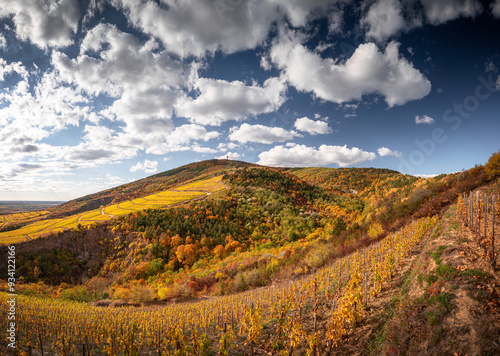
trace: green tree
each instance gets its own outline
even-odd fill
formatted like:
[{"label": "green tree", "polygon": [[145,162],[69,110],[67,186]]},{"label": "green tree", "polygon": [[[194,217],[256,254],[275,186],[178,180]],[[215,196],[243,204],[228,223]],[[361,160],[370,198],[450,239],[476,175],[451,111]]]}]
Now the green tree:
[{"label": "green tree", "polygon": [[347,227],[347,223],[341,218],[336,218],[335,222],[333,223],[332,230],[332,234],[335,236],[339,235],[341,233],[346,230]]},{"label": "green tree", "polygon": [[498,177],[500,177],[500,149],[498,152],[493,154],[489,159],[485,166],[485,171],[489,179],[494,179]]}]

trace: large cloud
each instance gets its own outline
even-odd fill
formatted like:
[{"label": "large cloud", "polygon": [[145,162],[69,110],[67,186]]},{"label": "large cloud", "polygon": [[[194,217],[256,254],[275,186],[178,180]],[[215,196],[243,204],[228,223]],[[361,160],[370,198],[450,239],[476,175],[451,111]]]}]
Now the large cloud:
[{"label": "large cloud", "polygon": [[286,99],[286,85],[281,79],[272,77],[266,80],[261,87],[259,84],[247,85],[241,81],[230,81],[204,78],[198,78],[195,83],[195,87],[200,94],[194,99],[190,98],[183,99],[176,107],[177,115],[188,118],[193,122],[205,125],[219,125],[224,122],[232,120],[240,120],[251,116],[276,111],[283,103]]},{"label": "large cloud", "polygon": [[86,118],[90,120],[92,116],[87,106],[88,100],[72,87],[61,84],[51,72],[45,73],[34,86],[32,91],[25,68],[18,65],[2,67],[8,69],[7,72],[19,72],[24,78],[11,87],[0,92],[0,101],[2,105],[0,109],[0,140],[2,144],[0,148],[0,154],[4,157],[10,157],[16,159],[21,159],[27,155],[41,157],[52,154],[49,149],[49,145],[38,142],[70,126],[78,126],[80,121]]},{"label": "large cloud", "polygon": [[293,139],[295,137],[300,135],[293,131],[288,131],[282,128],[278,127],[270,127],[262,125],[250,125],[244,122],[239,128],[235,127],[232,128],[229,137],[232,141],[237,141],[244,144],[249,142],[253,142],[265,144],[271,144],[275,142],[282,142]]},{"label": "large cloud", "polygon": [[405,22],[401,10],[401,3],[397,0],[379,0],[371,6],[366,16],[362,19],[362,23],[368,27],[368,30],[366,34],[368,38],[372,38],[378,41],[382,41],[393,35],[394,35],[404,28]]},{"label": "large cloud", "polygon": [[87,33],[81,44],[79,55],[75,59],[71,59],[66,55],[60,52],[55,52],[52,57],[53,66],[60,72],[62,78],[81,87],[90,94],[97,95],[103,93],[112,96],[117,97],[127,90],[133,90],[137,92],[145,91],[155,88],[168,88],[177,87],[185,84],[191,74],[191,68],[181,62],[173,59],[165,51],[157,51],[157,44],[153,39],[143,44],[134,35],[122,32],[113,25],[107,24],[99,24]]},{"label": "large cloud", "polygon": [[366,161],[370,161],[377,158],[377,154],[373,152],[368,152],[356,147],[349,148],[346,146],[321,145],[318,149],[303,145],[292,145],[292,147],[285,147],[280,145],[274,147],[268,151],[262,152],[259,156],[259,164],[271,166],[296,167],[302,167],[325,166],[335,164],[341,167],[358,164]]},{"label": "large cloud", "polygon": [[72,44],[72,37],[77,29],[80,16],[80,8],[77,0],[61,0],[55,1],[33,0],[0,0],[0,18],[12,16],[15,27],[16,34],[21,40],[30,41],[41,48],[54,47],[62,47]]},{"label": "large cloud", "polygon": [[118,8],[124,10],[130,22],[146,33],[154,36],[162,41],[168,51],[175,53],[182,57],[193,55],[199,56],[209,52],[214,52],[219,49],[227,53],[231,53],[241,50],[254,48],[263,43],[267,36],[271,25],[277,16],[277,9],[263,2],[247,1],[220,1],[214,0],[208,1],[186,0],[181,1],[171,0],[164,0],[159,4],[155,1],[121,0],[115,0],[111,2]]},{"label": "large cloud", "polygon": [[79,55],[73,59],[62,53],[56,51],[52,57],[52,61],[61,78],[83,90],[94,97],[105,95],[113,99],[112,104],[99,113],[108,119],[126,122],[124,131],[141,140],[149,139],[154,143],[163,139],[164,134],[171,132],[175,127],[171,120],[174,105],[180,98],[185,96],[185,88],[195,69],[189,65],[173,59],[164,51],[157,50],[158,45],[153,39],[143,44],[135,36],[118,30],[114,25],[100,24],[87,33],[82,42]]},{"label": "large cloud", "polygon": [[421,0],[427,21],[434,25],[439,25],[456,19],[460,17],[469,17],[473,18],[482,12],[482,6],[478,1],[474,0]]},{"label": "large cloud", "polygon": [[283,72],[289,83],[301,91],[313,93],[318,98],[336,103],[342,103],[361,99],[364,94],[378,93],[382,95],[389,106],[402,105],[409,101],[423,98],[430,92],[431,84],[409,61],[399,55],[399,43],[393,41],[387,45],[384,52],[380,51],[374,43],[368,43],[360,45],[349,59],[342,63],[330,58],[323,58],[309,50],[301,44],[302,38],[291,32],[282,32],[281,36],[274,43],[270,52],[271,59]]},{"label": "large cloud", "polygon": [[182,57],[187,57],[191,55],[200,56],[220,50],[226,53],[232,53],[243,50],[253,49],[265,42],[274,23],[282,21],[285,16],[293,26],[305,26],[309,20],[318,16],[322,16],[327,8],[336,3],[347,3],[351,0],[312,0],[308,1],[298,0],[199,0],[164,0],[159,3],[155,1],[121,0],[113,0],[112,4],[119,9],[124,10],[129,21],[136,27],[162,41],[168,51],[172,52]]}]

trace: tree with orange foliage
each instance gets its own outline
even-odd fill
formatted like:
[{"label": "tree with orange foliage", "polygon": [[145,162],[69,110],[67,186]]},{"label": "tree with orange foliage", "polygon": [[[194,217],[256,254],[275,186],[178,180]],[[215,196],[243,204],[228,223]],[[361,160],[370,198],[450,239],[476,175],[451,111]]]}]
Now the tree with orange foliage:
[{"label": "tree with orange foliage", "polygon": [[222,259],[224,257],[225,253],[225,249],[222,245],[218,245],[214,248],[213,252],[215,256],[217,256]]}]

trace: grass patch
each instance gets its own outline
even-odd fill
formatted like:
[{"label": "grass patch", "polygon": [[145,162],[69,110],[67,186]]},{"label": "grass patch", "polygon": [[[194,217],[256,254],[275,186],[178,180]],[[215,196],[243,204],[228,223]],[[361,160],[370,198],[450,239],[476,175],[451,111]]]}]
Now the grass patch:
[{"label": "grass patch", "polygon": [[405,278],[405,279],[401,287],[401,298],[403,298],[408,292],[410,288],[410,283],[417,273],[415,272],[411,273]]},{"label": "grass patch", "polygon": [[487,278],[491,276],[487,273],[479,270],[474,269],[470,269],[463,272],[464,275],[477,278]]},{"label": "grass patch", "polygon": [[437,265],[441,265],[442,262],[441,257],[442,252],[448,247],[445,245],[440,245],[437,250],[438,251],[432,252],[430,252],[431,257],[434,259]]},{"label": "grass patch", "polygon": [[[417,272],[409,272],[403,277],[403,281],[401,284],[401,292],[394,294],[382,313],[379,320],[380,320],[373,335],[368,342],[366,348],[360,353],[363,355],[379,355],[382,347],[388,335],[391,331],[390,324],[395,316],[397,307],[402,304],[407,304],[407,293],[409,292],[411,283],[413,279],[417,274]],[[417,266],[420,267],[421,263]],[[416,271],[419,268],[415,268]],[[422,275],[418,275],[418,278]]]},{"label": "grass patch", "polygon": [[437,302],[448,310],[452,310],[453,306],[451,302],[454,297],[454,295],[448,292],[444,291],[437,295],[438,296],[433,296],[429,298],[428,305]]},{"label": "grass patch", "polygon": [[424,278],[428,285],[429,286],[438,281],[439,277],[435,274],[432,273],[427,276],[424,277]]},{"label": "grass patch", "polygon": [[491,277],[489,274],[480,270],[470,269],[472,270],[469,270],[462,272],[462,275],[467,276],[472,278],[469,282],[469,283],[478,284],[480,283],[482,279],[487,279]]},{"label": "grass patch", "polygon": [[437,238],[442,232],[443,228],[441,224],[439,224],[436,228],[432,235],[430,239],[433,240]]},{"label": "grass patch", "polygon": [[425,311],[423,314],[427,321],[430,326],[436,326],[440,324],[444,317],[453,307],[452,301],[455,295],[445,291],[437,295],[430,296],[427,294],[423,297],[422,303],[427,298],[425,302],[426,306],[427,306]]},{"label": "grass patch", "polygon": [[454,277],[458,275],[458,274],[457,270],[453,267],[445,265],[439,265],[436,269],[436,271],[437,275],[441,277],[445,280],[449,280]]}]

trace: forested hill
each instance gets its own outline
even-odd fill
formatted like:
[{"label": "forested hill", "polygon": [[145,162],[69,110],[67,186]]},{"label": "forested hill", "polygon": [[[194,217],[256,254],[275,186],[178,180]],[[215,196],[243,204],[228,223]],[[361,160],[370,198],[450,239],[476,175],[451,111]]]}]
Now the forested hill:
[{"label": "forested hill", "polygon": [[316,168],[292,168],[285,170],[295,175],[299,178],[311,184],[317,185],[329,190],[341,193],[359,193],[373,187],[375,182],[380,182],[390,188],[399,188],[415,182],[419,178],[409,175],[405,175],[393,170],[373,168],[341,168],[335,169],[314,167]]},{"label": "forested hill", "polygon": [[258,167],[258,165],[241,161],[225,160],[213,159],[189,164],[170,170],[147,177],[143,179],[122,185],[106,190],[72,200],[51,210],[51,217],[66,216],[91,210],[107,205],[144,196],[169,189],[195,178],[202,179],[234,171],[236,169],[244,167]]},{"label": "forested hill", "polygon": [[72,200],[50,210],[52,218],[67,216],[92,210],[103,206],[137,198],[169,189],[194,179],[203,179],[212,177],[216,175],[228,174],[244,168],[262,168],[290,173],[305,182],[339,194],[358,193],[368,189],[365,195],[369,194],[369,189],[373,187],[374,182],[378,182],[381,186],[396,187],[405,186],[419,179],[415,177],[404,175],[392,170],[371,168],[342,168],[338,169],[330,168],[274,168],[261,166],[243,161],[223,160],[213,159],[189,164],[150,176],[146,178]]}]

